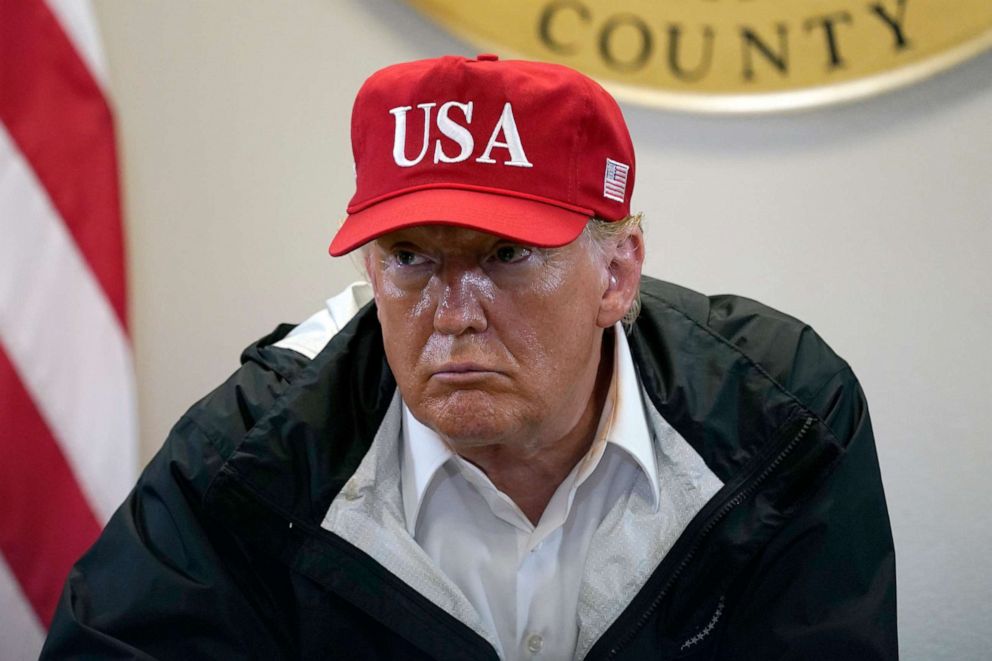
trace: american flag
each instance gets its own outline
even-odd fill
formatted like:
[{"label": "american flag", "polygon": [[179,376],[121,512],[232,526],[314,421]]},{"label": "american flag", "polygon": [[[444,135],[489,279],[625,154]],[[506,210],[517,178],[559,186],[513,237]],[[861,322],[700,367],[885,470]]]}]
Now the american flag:
[{"label": "american flag", "polygon": [[136,413],[131,344],[128,336],[124,249],[113,121],[107,98],[107,77],[91,5],[81,0],[0,0],[0,659],[37,658],[69,568],[93,541],[136,479]]},{"label": "american flag", "polygon": [[604,180],[604,197],[623,203],[625,200],[627,181],[629,166],[611,159],[607,158],[606,163],[606,168]]}]

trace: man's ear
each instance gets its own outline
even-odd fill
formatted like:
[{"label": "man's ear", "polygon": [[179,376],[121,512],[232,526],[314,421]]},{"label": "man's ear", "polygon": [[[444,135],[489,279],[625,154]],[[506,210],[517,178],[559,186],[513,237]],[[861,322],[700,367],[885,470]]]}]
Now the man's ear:
[{"label": "man's ear", "polygon": [[637,228],[620,241],[613,252],[612,258],[608,266],[608,279],[607,286],[603,294],[597,319],[597,325],[603,328],[609,328],[622,319],[633,303],[638,290],[644,256],[643,232]]}]

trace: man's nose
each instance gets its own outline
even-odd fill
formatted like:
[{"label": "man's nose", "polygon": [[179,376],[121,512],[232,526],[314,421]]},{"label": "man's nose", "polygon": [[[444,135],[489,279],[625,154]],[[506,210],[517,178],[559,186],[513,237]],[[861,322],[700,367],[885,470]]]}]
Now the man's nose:
[{"label": "man's nose", "polygon": [[480,270],[446,267],[438,274],[441,290],[434,316],[434,327],[439,333],[451,335],[460,335],[467,332],[484,332],[488,326],[484,303],[492,298],[492,284]]}]

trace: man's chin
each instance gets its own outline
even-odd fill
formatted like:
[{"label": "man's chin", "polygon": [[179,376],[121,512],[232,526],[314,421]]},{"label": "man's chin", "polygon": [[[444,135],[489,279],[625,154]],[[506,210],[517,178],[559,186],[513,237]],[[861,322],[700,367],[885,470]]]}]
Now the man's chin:
[{"label": "man's chin", "polygon": [[479,447],[498,444],[509,435],[505,425],[497,425],[494,420],[464,419],[452,419],[444,418],[430,425],[453,449]]},{"label": "man's chin", "polygon": [[464,391],[433,400],[421,409],[424,418],[418,417],[424,424],[434,430],[455,449],[486,446],[502,442],[512,433],[514,427],[512,417],[507,415],[509,407],[500,405],[498,398],[482,391]]},{"label": "man's chin", "polygon": [[513,435],[518,416],[512,415],[521,404],[505,393],[495,393],[488,390],[459,388],[453,390],[439,389],[424,392],[419,405],[406,402],[416,418],[439,435],[453,447],[476,447],[498,443]]}]

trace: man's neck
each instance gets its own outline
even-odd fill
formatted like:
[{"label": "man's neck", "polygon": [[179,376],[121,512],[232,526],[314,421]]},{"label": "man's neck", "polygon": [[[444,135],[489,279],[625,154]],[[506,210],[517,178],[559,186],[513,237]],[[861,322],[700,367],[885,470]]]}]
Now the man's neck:
[{"label": "man's neck", "polygon": [[507,495],[521,510],[533,524],[537,524],[555,492],[576,465],[588,451],[595,438],[605,404],[614,370],[614,340],[611,332],[605,332],[603,338],[600,359],[588,400],[577,422],[565,435],[544,443],[523,446],[497,445],[461,449],[458,454],[481,469],[498,489]]}]

